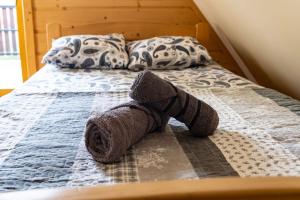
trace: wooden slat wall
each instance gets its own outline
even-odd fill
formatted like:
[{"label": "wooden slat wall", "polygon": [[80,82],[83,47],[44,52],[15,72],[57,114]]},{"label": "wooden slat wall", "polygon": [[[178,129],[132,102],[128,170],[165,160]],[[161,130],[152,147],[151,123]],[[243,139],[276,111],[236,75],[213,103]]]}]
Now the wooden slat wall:
[{"label": "wooden slat wall", "polygon": [[[43,55],[47,52],[46,24],[53,23],[58,23],[68,27],[74,24],[80,25],[80,24],[105,23],[128,23],[135,22],[154,24],[158,24],[167,26],[170,24],[194,25],[200,22],[207,21],[195,5],[192,0],[23,0],[24,1],[32,1],[32,21],[34,32],[35,55],[36,68],[37,70],[43,66],[40,62]],[[205,44],[214,59],[230,70],[240,75],[244,75],[219,39],[216,34],[212,32],[209,44]]]}]

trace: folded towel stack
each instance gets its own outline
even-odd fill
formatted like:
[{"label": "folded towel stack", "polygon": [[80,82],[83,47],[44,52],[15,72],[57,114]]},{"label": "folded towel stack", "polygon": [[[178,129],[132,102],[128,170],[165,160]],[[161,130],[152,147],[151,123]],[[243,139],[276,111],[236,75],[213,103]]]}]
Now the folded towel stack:
[{"label": "folded towel stack", "polygon": [[93,113],[91,117],[87,120],[85,139],[86,147],[96,161],[107,163],[113,162],[119,160],[121,156],[125,154],[127,149],[141,139],[145,134],[156,131],[160,131],[164,129],[168,121],[169,117],[165,114],[150,107],[146,107],[136,102],[133,101],[128,103],[117,106],[103,113]]}]

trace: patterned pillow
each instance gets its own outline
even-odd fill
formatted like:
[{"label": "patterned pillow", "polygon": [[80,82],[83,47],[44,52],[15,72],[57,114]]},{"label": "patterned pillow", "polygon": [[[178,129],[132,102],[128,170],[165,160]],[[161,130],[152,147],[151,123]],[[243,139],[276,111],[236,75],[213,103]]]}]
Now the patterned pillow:
[{"label": "patterned pillow", "polygon": [[100,69],[117,68],[127,68],[128,61],[128,57],[127,53],[125,49],[125,40],[123,34],[112,34],[108,35],[78,35],[68,36],[62,37],[56,40],[52,43],[52,47],[46,54],[43,58],[42,63],[47,63],[54,64],[60,67],[79,68],[96,68]]},{"label": "patterned pillow", "polygon": [[129,54],[129,63],[128,68],[135,71],[139,70],[148,69],[181,69],[196,66],[209,64],[211,58],[208,53],[206,49],[194,38],[186,36],[185,37],[177,36],[164,36],[160,37],[156,37],[144,40],[135,41],[127,43],[126,47]]}]

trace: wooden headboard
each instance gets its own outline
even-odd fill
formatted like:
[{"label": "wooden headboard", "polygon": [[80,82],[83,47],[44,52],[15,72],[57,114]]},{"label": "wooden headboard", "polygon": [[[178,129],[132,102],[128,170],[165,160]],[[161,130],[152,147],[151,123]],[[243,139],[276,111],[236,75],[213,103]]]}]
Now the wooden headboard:
[{"label": "wooden headboard", "polygon": [[198,23],[198,33],[202,37],[197,37],[206,47],[214,59],[228,69],[240,75],[244,75],[228,51],[222,43],[198,8],[192,0],[17,0],[20,30],[20,46],[22,54],[23,71],[25,80],[44,65],[40,63],[43,55],[47,52],[48,48],[49,38],[60,35],[84,33],[89,34],[101,34],[115,32],[123,32],[128,40],[147,38],[160,35],[189,35],[196,36],[196,28]]},{"label": "wooden headboard", "polygon": [[204,22],[193,25],[169,25],[155,24],[133,23],[116,23],[107,25],[107,24],[100,23],[74,26],[64,27],[60,24],[55,23],[47,24],[46,28],[47,48],[51,48],[52,40],[58,38],[62,36],[70,35],[87,34],[98,34],[120,33],[124,34],[126,41],[145,39],[157,36],[169,35],[182,36],[191,36],[197,38],[199,42],[205,46],[209,44],[210,34],[210,28],[208,24]]}]

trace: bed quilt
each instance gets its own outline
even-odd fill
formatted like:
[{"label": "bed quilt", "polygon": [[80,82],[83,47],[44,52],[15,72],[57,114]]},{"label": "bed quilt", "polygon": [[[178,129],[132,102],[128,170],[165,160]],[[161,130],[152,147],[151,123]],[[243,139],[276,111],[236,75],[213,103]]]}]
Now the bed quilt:
[{"label": "bed quilt", "polygon": [[87,151],[84,144],[84,130],[87,119],[93,111],[104,111],[114,106],[130,100],[128,93],[131,85],[137,73],[124,70],[107,70],[59,69],[51,65],[46,65],[23,85],[10,94],[0,98],[0,192],[45,188],[90,186],[91,185],[183,179],[196,179],[226,176],[300,176],[300,102],[273,90],[259,86],[230,72],[218,65],[174,71],[153,71],[158,75],[206,102],[216,109],[220,118],[220,124],[214,135],[207,138],[198,138],[187,136],[188,129],[181,123],[174,119],[170,120],[165,132],[161,133],[151,133],[130,149],[120,162],[109,164],[102,164],[94,161]]}]

